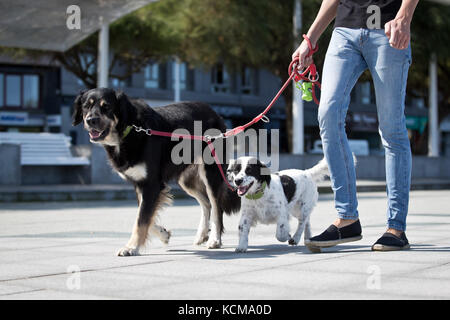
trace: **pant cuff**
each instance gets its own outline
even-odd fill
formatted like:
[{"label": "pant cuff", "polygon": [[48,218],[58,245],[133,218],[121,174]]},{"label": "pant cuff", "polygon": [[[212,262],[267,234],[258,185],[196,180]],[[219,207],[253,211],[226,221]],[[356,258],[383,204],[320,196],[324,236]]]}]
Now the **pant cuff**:
[{"label": "pant cuff", "polygon": [[358,219],[359,217],[358,213],[348,214],[350,213],[338,213],[338,217],[341,219]]},{"label": "pant cuff", "polygon": [[406,230],[406,226],[404,224],[394,221],[388,221],[387,226],[389,228],[395,229],[397,230],[404,231]]}]

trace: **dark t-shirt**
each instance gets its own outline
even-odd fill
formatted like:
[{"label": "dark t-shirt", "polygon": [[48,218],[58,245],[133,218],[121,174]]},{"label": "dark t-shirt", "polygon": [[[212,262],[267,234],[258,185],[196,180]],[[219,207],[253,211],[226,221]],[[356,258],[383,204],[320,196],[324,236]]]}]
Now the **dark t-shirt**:
[{"label": "dark t-shirt", "polygon": [[[402,0],[341,0],[337,10],[337,14],[334,27],[360,28],[371,29],[384,29],[384,24],[395,18],[396,15],[401,6]],[[375,16],[379,13],[379,19]],[[378,7],[369,7],[373,5]]]}]

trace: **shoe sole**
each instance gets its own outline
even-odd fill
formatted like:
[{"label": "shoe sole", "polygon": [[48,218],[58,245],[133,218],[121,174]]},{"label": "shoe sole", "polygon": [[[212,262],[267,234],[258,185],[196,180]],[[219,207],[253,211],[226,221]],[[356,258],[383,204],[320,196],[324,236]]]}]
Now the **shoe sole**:
[{"label": "shoe sole", "polygon": [[389,246],[380,244],[376,244],[372,246],[372,251],[396,251],[405,250],[410,248],[410,246],[409,244],[402,247],[394,246]]},{"label": "shoe sole", "polygon": [[328,241],[322,241],[318,242],[310,241],[309,240],[305,241],[305,245],[308,247],[312,247],[312,248],[316,247],[321,248],[327,248],[335,246],[339,244],[357,241],[362,239],[362,235],[360,235],[360,236],[336,240]]},{"label": "shoe sole", "polygon": [[322,252],[320,247],[318,247],[310,246],[306,245],[310,252],[311,251],[313,253],[320,253]]}]

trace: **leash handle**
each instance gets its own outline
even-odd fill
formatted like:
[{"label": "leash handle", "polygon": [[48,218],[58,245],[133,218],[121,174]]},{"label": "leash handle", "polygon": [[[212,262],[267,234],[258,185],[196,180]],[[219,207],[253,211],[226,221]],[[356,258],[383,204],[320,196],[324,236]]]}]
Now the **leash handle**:
[{"label": "leash handle", "polygon": [[[319,101],[315,94],[315,87],[321,88],[319,81],[319,75],[316,66],[313,61],[304,71],[300,73],[297,68],[299,62],[299,58],[298,56],[290,63],[288,71],[290,78],[293,78],[295,82],[303,81],[310,82],[311,86],[312,100],[319,106]],[[307,43],[309,50],[307,57],[311,56],[318,51],[318,44],[313,48],[311,41],[307,35],[303,33],[303,37]]]},{"label": "leash handle", "polygon": [[316,52],[318,51],[318,45],[317,43],[314,49],[312,46],[312,45],[311,41],[307,35],[305,34],[302,35],[306,42],[307,42],[309,50],[309,52],[307,56],[307,57],[311,56]]}]

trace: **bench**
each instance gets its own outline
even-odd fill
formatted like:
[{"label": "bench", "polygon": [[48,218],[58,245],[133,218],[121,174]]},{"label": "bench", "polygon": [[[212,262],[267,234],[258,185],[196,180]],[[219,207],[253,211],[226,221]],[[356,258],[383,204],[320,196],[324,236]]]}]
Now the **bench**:
[{"label": "bench", "polygon": [[30,133],[8,132],[0,132],[0,144],[15,144],[20,145],[21,153],[21,166],[85,166],[90,164],[89,159],[82,157],[74,157],[71,153],[70,148],[71,142],[71,138],[61,133]]}]

